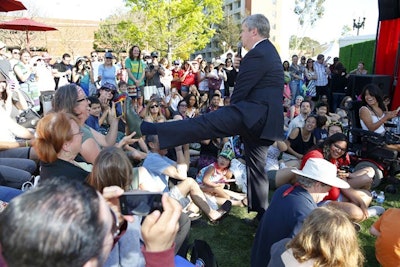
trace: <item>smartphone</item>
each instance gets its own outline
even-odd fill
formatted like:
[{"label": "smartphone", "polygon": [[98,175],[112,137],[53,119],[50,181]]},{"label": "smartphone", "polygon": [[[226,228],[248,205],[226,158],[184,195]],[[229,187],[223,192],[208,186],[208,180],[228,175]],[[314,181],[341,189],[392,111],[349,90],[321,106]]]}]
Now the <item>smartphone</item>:
[{"label": "smartphone", "polygon": [[340,166],[339,169],[347,173],[350,171],[350,167],[348,166]]},{"label": "smartphone", "polygon": [[121,212],[124,215],[134,215],[145,216],[154,211],[155,210],[163,211],[161,199],[163,194],[157,193],[141,191],[133,191],[131,192],[127,192],[119,197],[120,202]]}]

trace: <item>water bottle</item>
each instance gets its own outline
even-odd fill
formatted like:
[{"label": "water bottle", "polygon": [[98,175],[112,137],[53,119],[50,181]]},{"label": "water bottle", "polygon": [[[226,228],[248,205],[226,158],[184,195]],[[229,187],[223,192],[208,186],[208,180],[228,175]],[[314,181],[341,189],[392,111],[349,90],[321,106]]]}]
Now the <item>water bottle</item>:
[{"label": "water bottle", "polygon": [[377,198],[378,194],[377,195],[376,191],[372,191],[371,193],[372,199],[376,200],[375,199]]},{"label": "water bottle", "polygon": [[205,267],[205,265],[204,261],[200,258],[198,258],[195,263],[195,267]]},{"label": "water bottle", "polygon": [[383,191],[380,191],[379,195],[377,196],[376,200],[379,206],[380,204],[380,207],[383,203],[385,199],[385,196]]}]

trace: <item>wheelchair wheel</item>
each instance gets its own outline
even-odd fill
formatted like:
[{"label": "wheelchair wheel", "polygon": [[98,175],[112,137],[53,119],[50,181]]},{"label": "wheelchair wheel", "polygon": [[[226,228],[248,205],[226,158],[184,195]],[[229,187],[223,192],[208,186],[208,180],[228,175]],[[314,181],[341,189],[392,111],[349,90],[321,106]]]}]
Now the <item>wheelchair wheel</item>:
[{"label": "wheelchair wheel", "polygon": [[382,177],[383,179],[383,174],[382,170],[379,169],[377,165],[372,162],[368,161],[361,161],[354,167],[354,171],[356,171],[366,167],[371,167],[373,168],[375,172],[375,177],[374,175],[373,180],[371,185],[371,189],[374,188],[376,188],[381,182]]}]

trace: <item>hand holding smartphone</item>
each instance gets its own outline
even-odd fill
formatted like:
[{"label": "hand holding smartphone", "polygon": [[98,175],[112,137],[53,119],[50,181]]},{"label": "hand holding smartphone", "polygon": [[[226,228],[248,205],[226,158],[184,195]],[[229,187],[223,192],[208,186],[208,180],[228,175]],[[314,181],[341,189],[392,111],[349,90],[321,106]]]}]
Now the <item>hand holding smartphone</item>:
[{"label": "hand holding smartphone", "polygon": [[155,210],[163,211],[161,199],[162,197],[162,193],[157,193],[142,191],[132,191],[130,192],[126,192],[119,197],[120,201],[121,213],[124,215],[134,215],[145,216],[154,211]]}]

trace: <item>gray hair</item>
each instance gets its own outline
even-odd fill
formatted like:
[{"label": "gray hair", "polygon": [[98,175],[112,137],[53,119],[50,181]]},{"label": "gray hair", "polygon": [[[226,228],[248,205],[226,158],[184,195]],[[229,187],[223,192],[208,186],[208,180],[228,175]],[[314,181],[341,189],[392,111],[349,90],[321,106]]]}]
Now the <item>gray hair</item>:
[{"label": "gray hair", "polygon": [[300,176],[300,174],[297,178],[297,183],[298,183],[304,187],[306,188],[310,188],[318,182],[319,181],[314,180],[310,178],[304,177],[306,176]]},{"label": "gray hair", "polygon": [[249,30],[257,29],[259,35],[265,38],[269,38],[270,29],[270,25],[268,20],[264,15],[260,14],[255,14],[247,17],[243,20],[242,24],[246,25]]}]

